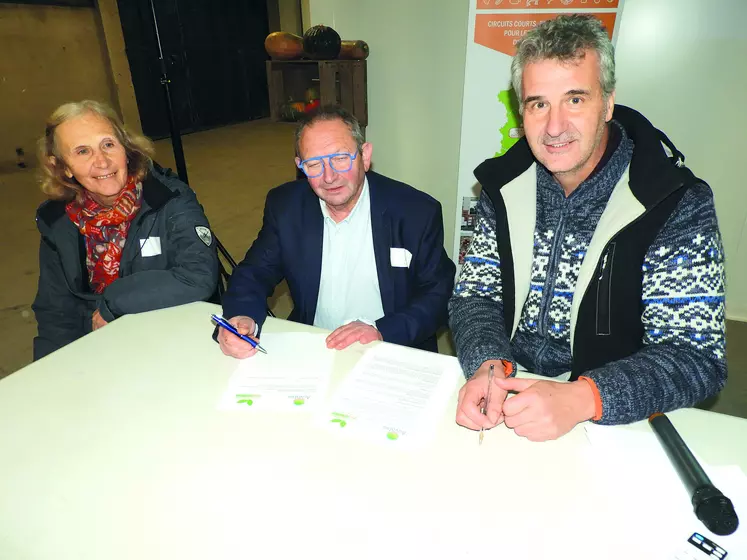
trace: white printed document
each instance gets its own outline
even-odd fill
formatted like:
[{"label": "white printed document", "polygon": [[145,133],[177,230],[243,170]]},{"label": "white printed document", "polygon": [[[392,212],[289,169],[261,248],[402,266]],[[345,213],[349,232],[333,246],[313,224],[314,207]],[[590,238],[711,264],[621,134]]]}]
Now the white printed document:
[{"label": "white printed document", "polygon": [[459,366],[453,358],[384,343],[366,352],[353,369],[318,417],[319,421],[328,428],[341,434],[370,439],[388,445],[406,447],[421,445],[433,437],[461,373]]},{"label": "white printed document", "polygon": [[325,397],[336,351],[326,348],[326,334],[296,333],[268,333],[262,335],[261,344],[268,354],[258,353],[249,358],[239,361],[236,370],[228,382],[228,386],[217,408],[224,410],[309,410]]}]

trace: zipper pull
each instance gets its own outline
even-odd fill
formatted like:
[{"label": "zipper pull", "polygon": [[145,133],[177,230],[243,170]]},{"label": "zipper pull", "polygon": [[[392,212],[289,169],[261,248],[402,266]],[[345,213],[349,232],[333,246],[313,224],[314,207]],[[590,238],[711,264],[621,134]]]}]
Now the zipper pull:
[{"label": "zipper pull", "polygon": [[603,278],[604,274],[607,264],[610,250],[608,249],[605,254],[601,265],[599,274],[598,279],[600,282]]}]

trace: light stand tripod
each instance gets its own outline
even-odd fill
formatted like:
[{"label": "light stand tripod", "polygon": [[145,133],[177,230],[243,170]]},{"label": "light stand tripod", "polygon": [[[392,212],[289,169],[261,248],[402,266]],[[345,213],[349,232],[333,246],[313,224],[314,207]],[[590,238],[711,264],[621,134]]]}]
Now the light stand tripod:
[{"label": "light stand tripod", "polygon": [[[173,108],[172,98],[169,85],[170,81],[168,77],[166,63],[164,59],[155,7],[154,0],[149,0],[152,15],[159,58],[161,73],[160,82],[163,87],[166,102],[171,140],[178,176],[184,183],[189,184],[187,170],[179,127]],[[214,235],[216,246],[219,252],[231,267],[231,271],[238,265],[220,241],[216,235]],[[226,280],[230,276],[221,263],[221,274]]]}]

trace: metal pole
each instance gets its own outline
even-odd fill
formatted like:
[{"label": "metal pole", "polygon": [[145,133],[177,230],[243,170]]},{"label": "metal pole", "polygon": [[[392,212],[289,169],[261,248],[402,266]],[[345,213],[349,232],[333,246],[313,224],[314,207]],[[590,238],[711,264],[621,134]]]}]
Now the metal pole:
[{"label": "metal pole", "polygon": [[164,89],[168,117],[172,144],[178,176],[184,183],[189,184],[187,170],[179,126],[173,108],[172,99],[169,86],[170,82],[167,73],[167,69],[163,54],[157,18],[154,4],[154,0],[149,0],[150,4],[158,49],[161,72],[160,82]]},{"label": "metal pole", "polygon": [[[163,87],[165,95],[172,144],[178,176],[184,183],[189,184],[187,170],[179,126],[173,109],[173,105],[169,86],[170,82],[167,73],[166,63],[164,59],[154,2],[154,0],[149,0],[153,20],[161,70],[161,75],[160,82]],[[215,234],[216,246],[218,251],[230,265],[232,270],[238,266],[236,262]],[[221,272],[223,277],[227,280],[230,275],[221,264]],[[274,315],[268,308],[268,313],[274,317]]]}]

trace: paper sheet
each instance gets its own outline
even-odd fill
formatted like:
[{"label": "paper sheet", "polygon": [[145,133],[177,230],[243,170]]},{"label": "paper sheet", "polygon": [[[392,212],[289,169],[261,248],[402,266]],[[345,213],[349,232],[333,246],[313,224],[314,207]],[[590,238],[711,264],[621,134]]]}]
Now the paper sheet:
[{"label": "paper sheet", "polygon": [[324,334],[298,333],[267,333],[262,336],[261,345],[267,350],[267,354],[260,353],[239,362],[217,407],[223,410],[307,410],[318,404],[325,396],[336,351],[327,349]]},{"label": "paper sheet", "polygon": [[320,423],[342,434],[365,438],[400,447],[421,445],[433,437],[461,373],[457,364],[448,358],[427,352],[417,352],[391,344],[381,344],[367,352],[354,368],[318,418]]},{"label": "paper sheet", "polygon": [[584,426],[595,457],[598,461],[598,467],[592,477],[601,487],[600,492],[625,528],[627,535],[632,535],[646,543],[649,555],[641,558],[671,559],[697,557],[697,550],[686,541],[695,533],[705,536],[727,551],[727,560],[747,557],[747,476],[737,465],[719,466],[710,465],[697,456],[697,450],[691,449],[714,485],[732,500],[740,520],[740,526],[732,536],[713,535],[695,516],[688,494],[653,431],[621,426],[601,426],[588,423]]}]

